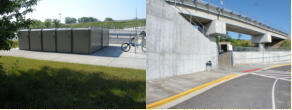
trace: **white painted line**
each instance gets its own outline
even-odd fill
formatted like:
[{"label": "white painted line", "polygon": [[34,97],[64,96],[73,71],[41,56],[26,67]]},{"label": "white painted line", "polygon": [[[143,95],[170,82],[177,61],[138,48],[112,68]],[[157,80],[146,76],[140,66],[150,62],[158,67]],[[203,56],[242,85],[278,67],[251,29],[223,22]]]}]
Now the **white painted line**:
[{"label": "white painted line", "polygon": [[290,80],[289,79],[281,78],[277,78],[269,76],[257,74],[255,73],[249,73],[251,74],[264,77],[275,79],[281,79],[279,80],[289,81],[290,83]]},{"label": "white painted line", "polygon": [[275,95],[275,87],[278,80],[277,78],[274,82],[272,89],[272,105],[274,110],[276,109]]}]

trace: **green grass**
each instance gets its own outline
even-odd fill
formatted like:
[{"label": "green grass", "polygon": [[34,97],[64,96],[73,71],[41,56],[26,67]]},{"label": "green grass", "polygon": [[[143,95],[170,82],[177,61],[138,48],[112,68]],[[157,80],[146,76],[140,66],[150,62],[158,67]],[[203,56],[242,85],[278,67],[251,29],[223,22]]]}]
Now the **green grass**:
[{"label": "green grass", "polygon": [[116,68],[108,67],[66,63],[47,61],[13,57],[0,57],[0,99],[1,101],[0,108],[145,108],[146,89],[145,74],[145,70],[140,70],[121,68]]},{"label": "green grass", "polygon": [[279,47],[282,48],[287,49],[291,49],[291,40],[285,40],[284,43]]},{"label": "green grass", "polygon": [[95,27],[99,27],[112,28],[110,29],[114,28],[119,29],[131,27],[140,26],[145,26],[146,22],[146,20],[144,19],[140,20],[135,21],[137,20],[122,21],[118,21],[104,22],[99,22],[85,23],[69,24],[63,26],[63,27],[76,28],[87,28],[91,26]]},{"label": "green grass", "polygon": [[[139,19],[137,20],[131,20],[115,21],[106,22],[102,21],[96,22],[84,23],[68,24],[60,24],[60,27],[58,28],[80,28],[97,27],[103,27],[113,29],[120,29],[125,28],[136,27],[145,26],[146,24],[146,19]],[[51,27],[45,27],[45,26],[44,22],[38,22],[36,23],[31,25],[30,28],[56,28],[52,25]]]}]

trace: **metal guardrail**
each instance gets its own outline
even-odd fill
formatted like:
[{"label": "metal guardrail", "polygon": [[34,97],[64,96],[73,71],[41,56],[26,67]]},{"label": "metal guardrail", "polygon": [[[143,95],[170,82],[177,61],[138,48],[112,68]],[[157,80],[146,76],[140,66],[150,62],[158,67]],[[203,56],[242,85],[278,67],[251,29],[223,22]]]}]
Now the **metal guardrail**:
[{"label": "metal guardrail", "polygon": [[[233,47],[233,51],[238,52],[248,52],[248,51],[252,52],[256,51],[260,51],[261,50],[257,47]],[[291,49],[287,48],[265,48],[264,51],[291,51]]]},{"label": "metal guardrail", "polygon": [[265,30],[279,34],[285,36],[289,36],[288,34],[279,30],[273,28],[257,21],[250,18],[242,15],[238,13],[227,9],[221,8],[212,4],[210,4],[206,2],[199,0],[164,0],[167,2],[172,3],[176,5],[182,5],[188,7],[197,9],[202,10],[206,12],[215,14],[230,18],[235,20],[239,21],[255,26]]},{"label": "metal guardrail", "polygon": [[233,51],[239,52],[242,51],[259,51],[261,50],[257,47],[233,47]]}]

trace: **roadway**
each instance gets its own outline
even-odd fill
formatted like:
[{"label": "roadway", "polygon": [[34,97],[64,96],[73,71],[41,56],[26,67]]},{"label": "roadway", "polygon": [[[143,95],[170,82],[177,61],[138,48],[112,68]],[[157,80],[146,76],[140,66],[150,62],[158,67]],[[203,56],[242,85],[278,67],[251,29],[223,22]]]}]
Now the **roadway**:
[{"label": "roadway", "polygon": [[291,66],[284,66],[281,67],[259,71],[248,74],[232,80],[224,83],[213,88],[203,93],[193,97],[171,108],[188,109],[271,109],[275,108],[280,109],[291,109]]}]

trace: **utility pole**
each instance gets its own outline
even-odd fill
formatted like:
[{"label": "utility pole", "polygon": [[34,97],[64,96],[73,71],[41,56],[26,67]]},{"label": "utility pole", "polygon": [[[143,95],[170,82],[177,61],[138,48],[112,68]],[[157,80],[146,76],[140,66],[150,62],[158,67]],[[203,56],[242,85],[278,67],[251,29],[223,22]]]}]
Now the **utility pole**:
[{"label": "utility pole", "polygon": [[136,24],[135,29],[136,33],[135,40],[135,55],[137,50],[138,37],[137,26],[138,22],[138,18],[137,15],[138,17],[137,12],[138,14],[137,9],[137,0],[136,3]]},{"label": "utility pole", "polygon": [[61,24],[61,19],[62,13],[57,14],[59,15],[59,18]]}]

